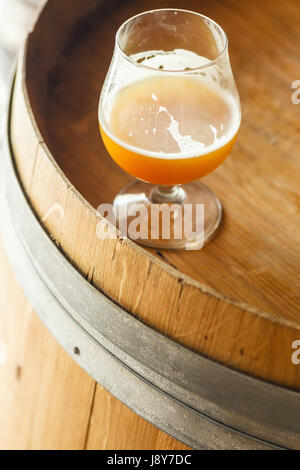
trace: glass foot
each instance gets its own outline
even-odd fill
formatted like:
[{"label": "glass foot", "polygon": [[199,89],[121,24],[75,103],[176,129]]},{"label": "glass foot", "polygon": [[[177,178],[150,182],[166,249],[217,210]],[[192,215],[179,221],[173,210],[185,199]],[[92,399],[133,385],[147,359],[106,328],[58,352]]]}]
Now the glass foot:
[{"label": "glass foot", "polygon": [[113,203],[117,219],[117,225],[121,232],[121,235],[125,235],[140,244],[157,249],[172,249],[199,250],[212,239],[220,225],[222,217],[222,206],[220,201],[208,187],[199,181],[180,186],[165,187],[161,186],[154,186],[150,184],[135,180],[123,189],[116,197]]}]

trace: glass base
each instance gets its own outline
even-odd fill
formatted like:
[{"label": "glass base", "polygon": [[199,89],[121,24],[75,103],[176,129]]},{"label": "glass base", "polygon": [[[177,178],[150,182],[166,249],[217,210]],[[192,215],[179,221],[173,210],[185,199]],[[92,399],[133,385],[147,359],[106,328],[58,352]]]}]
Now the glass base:
[{"label": "glass base", "polygon": [[116,197],[113,204],[116,212],[117,227],[121,230],[121,235],[125,235],[139,244],[158,249],[170,249],[199,250],[213,238],[219,228],[222,217],[222,206],[220,201],[208,187],[199,181],[179,186],[168,187],[160,186],[154,186],[150,184],[135,180],[123,189]]}]

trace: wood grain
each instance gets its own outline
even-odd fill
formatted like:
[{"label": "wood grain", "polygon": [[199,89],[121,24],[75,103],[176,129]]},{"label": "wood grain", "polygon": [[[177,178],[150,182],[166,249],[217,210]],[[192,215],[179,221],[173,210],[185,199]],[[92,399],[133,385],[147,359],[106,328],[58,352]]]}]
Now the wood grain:
[{"label": "wood grain", "polygon": [[[300,390],[299,371],[291,361],[291,343],[300,337],[299,310],[300,299],[298,230],[300,221],[299,200],[299,108],[291,102],[291,83],[300,76],[298,41],[300,12],[296,1],[274,2],[270,0],[245,2],[234,0],[187,0],[183,7],[204,13],[218,21],[228,33],[232,63],[243,106],[243,123],[238,141],[231,155],[219,169],[204,179],[222,199],[225,209],[222,229],[216,239],[199,252],[162,252],[146,251],[130,241],[112,240],[100,241],[95,235],[99,217],[94,208],[102,202],[109,202],[129,179],[108,157],[100,140],[97,122],[98,95],[112,54],[115,31],[124,19],[140,11],[152,8],[182,6],[182,2],[153,0],[121,2],[118,8],[108,8],[103,2],[91,1],[71,3],[50,0],[35,27],[20,58],[14,96],[11,135],[18,172],[29,200],[44,225],[63,252],[90,282],[143,321],[175,340],[218,361],[252,375]],[[88,432],[85,437],[87,448],[176,448],[180,445],[153,428],[112,398],[98,384],[94,397]],[[117,423],[128,423],[129,433],[120,433]],[[92,12],[93,20],[82,20]],[[99,2],[98,14],[92,10]],[[59,16],[61,21],[48,21]]]},{"label": "wood grain", "polygon": [[73,360],[59,345],[33,311],[17,282],[12,272],[1,241],[0,242],[0,341],[5,354],[0,364],[0,399],[1,403],[0,424],[0,449],[80,449],[84,446],[89,419],[95,383]]},{"label": "wood grain", "polygon": [[[200,252],[164,252],[164,258],[181,272],[218,290],[222,295],[251,304],[257,308],[277,316],[298,321],[300,296],[298,263],[299,247],[297,232],[300,223],[298,190],[299,178],[299,153],[300,139],[298,129],[299,109],[291,103],[291,83],[300,73],[297,39],[290,34],[286,40],[286,27],[296,26],[293,14],[295,2],[288,1],[282,13],[288,22],[274,32],[274,22],[270,22],[268,18],[278,16],[278,7],[267,1],[255,2],[215,1],[201,1],[201,11],[212,16],[223,25],[229,36],[232,61],[243,105],[243,123],[238,142],[232,154],[222,167],[204,179],[221,197],[225,210],[223,228],[217,238]],[[111,162],[99,138],[97,122],[97,105],[98,97],[111,55],[116,27],[128,16],[141,9],[139,2],[126,2],[113,13],[101,28],[97,28],[77,48],[56,74],[57,85],[50,87],[50,113],[48,124],[51,137],[49,144],[59,164],[75,186],[94,207],[103,202],[111,201],[118,190],[130,179]],[[142,9],[162,6],[160,1],[143,2]],[[281,57],[291,57],[292,76],[289,68],[284,68]],[[187,1],[185,7],[200,11],[199,2]],[[251,37],[238,25],[245,25],[246,19],[251,28]],[[260,22],[256,23],[255,11],[260,11]],[[111,45],[110,50],[101,47],[102,42]],[[76,147],[80,146],[76,156],[70,157]],[[275,62],[272,58],[276,51],[280,58]],[[179,5],[173,0],[168,6]]]},{"label": "wood grain", "polygon": [[88,435],[86,448],[89,450],[103,449],[104,450],[134,450],[138,449],[149,450],[157,450],[161,449],[172,450],[187,450],[189,448],[148,423],[113,397],[102,387],[98,384],[96,392],[93,411],[91,417],[91,421]]},{"label": "wood grain", "polygon": [[[96,385],[95,381],[86,374],[54,339],[30,306],[15,278],[0,239],[0,399],[1,403],[0,424],[0,449],[48,450],[95,449],[189,449],[185,445],[180,443],[138,416],[101,387]],[[91,417],[95,403],[99,404],[101,399],[101,408],[96,407]]]},{"label": "wood grain", "polygon": [[[67,16],[60,27],[46,20],[68,7],[53,0],[48,3],[28,41],[19,65],[12,117],[12,142],[19,174],[30,201],[46,228],[65,254],[86,278],[129,311],[148,324],[179,342],[227,365],[268,380],[296,388],[300,385],[296,367],[291,362],[291,344],[299,335],[299,246],[296,235],[299,219],[296,184],[299,180],[299,165],[296,145],[299,141],[296,125],[297,106],[291,104],[291,73],[297,73],[297,54],[296,39],[299,24],[294,21],[297,10],[293,2],[288,0],[283,10],[269,1],[238,2],[234,0],[201,2],[201,11],[220,21],[229,34],[233,66],[241,94],[244,111],[244,120],[237,145],[223,166],[205,179],[222,199],[225,209],[223,226],[217,238],[200,252],[149,252],[128,240],[100,240],[95,236],[99,217],[94,209],[99,203],[111,201],[118,190],[128,181],[128,177],[108,157],[100,140],[97,122],[98,95],[112,54],[115,29],[125,18],[143,9],[163,6],[160,1],[126,2],[111,11],[100,2],[100,10],[86,28],[81,17],[90,12],[95,2],[80,4],[75,14]],[[55,52],[48,41],[43,50],[38,44],[55,34]],[[185,7],[200,11],[198,2],[188,0]],[[276,30],[270,18],[283,18]],[[177,1],[168,1],[166,6],[179,6]],[[278,61],[274,61],[275,50],[280,55]],[[253,13],[259,11],[259,23]],[[81,28],[73,27],[80,19]]]}]

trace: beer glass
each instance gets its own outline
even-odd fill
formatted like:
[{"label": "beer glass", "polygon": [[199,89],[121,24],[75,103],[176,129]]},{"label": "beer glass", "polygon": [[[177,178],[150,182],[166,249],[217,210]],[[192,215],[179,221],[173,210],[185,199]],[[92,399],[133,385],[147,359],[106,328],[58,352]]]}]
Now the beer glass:
[{"label": "beer glass", "polygon": [[[204,15],[186,10],[174,9],[161,9],[141,13],[127,20],[117,31],[114,54],[101,93],[99,104],[99,120],[101,136],[109,154],[120,167],[136,179],[120,192],[113,201],[116,210],[138,203],[145,206],[149,214],[154,205],[182,205],[184,217],[193,217],[195,206],[204,204],[204,222],[199,233],[194,231],[192,236],[171,237],[151,236],[136,239],[139,243],[158,248],[199,249],[212,238],[219,226],[222,216],[222,207],[220,201],[208,187],[198,180],[214,170],[225,160],[234,145],[241,122],[240,101],[229,61],[227,36],[218,24]],[[192,207],[192,211],[185,211],[185,207]],[[149,227],[154,223],[150,216]]]}]

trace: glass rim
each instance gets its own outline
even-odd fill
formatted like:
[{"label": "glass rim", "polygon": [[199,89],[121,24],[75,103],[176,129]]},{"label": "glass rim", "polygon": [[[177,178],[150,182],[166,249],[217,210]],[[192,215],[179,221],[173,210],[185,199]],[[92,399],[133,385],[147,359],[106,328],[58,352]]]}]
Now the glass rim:
[{"label": "glass rim", "polygon": [[[190,10],[175,8],[163,8],[157,9],[149,10],[139,13],[129,18],[121,24],[117,31],[116,36],[115,43],[120,53],[127,61],[136,66],[142,68],[146,70],[150,70],[154,72],[163,73],[177,73],[191,73],[195,72],[199,70],[205,69],[213,65],[219,61],[223,56],[228,49],[228,38],[226,33],[222,27],[214,20],[207,16],[197,12]],[[200,66],[194,67],[187,70],[175,70],[159,69],[142,64],[135,61],[124,51],[120,44],[120,34],[122,30],[128,23],[137,18],[150,13],[159,12],[163,11],[169,11],[189,13],[198,16],[214,25],[221,33],[223,37],[224,41],[224,46],[223,48],[216,58],[211,60],[209,58],[207,63]]]}]

